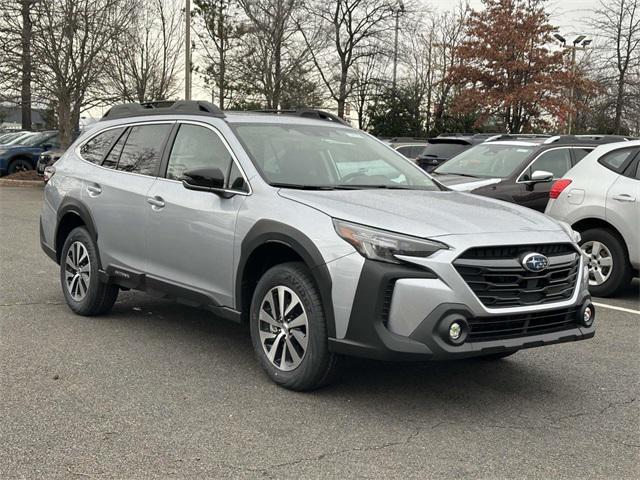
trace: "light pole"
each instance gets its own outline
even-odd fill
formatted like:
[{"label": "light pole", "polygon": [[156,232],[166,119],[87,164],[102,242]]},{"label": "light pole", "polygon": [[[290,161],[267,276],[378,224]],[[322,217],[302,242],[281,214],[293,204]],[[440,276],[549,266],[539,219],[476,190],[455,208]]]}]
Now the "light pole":
[{"label": "light pole", "polygon": [[399,23],[399,17],[401,13],[404,13],[405,9],[403,2],[401,0],[398,2],[398,6],[395,10],[395,32],[394,49],[393,72],[392,89],[394,97],[396,96],[397,80],[398,47]]},{"label": "light pole", "polygon": [[185,100],[191,100],[191,47],[190,32],[191,28],[190,20],[191,20],[190,16],[191,8],[190,4],[190,0],[186,0],[185,9]]},{"label": "light pole", "polygon": [[574,100],[575,84],[576,56],[576,51],[579,50],[585,51],[587,47],[592,41],[591,39],[586,39],[586,35],[580,35],[573,40],[573,45],[567,46],[566,39],[561,35],[555,32],[554,36],[561,44],[565,51],[570,50],[571,52],[571,79],[569,99],[570,99],[570,105],[567,124],[567,134],[571,134],[572,129]]}]

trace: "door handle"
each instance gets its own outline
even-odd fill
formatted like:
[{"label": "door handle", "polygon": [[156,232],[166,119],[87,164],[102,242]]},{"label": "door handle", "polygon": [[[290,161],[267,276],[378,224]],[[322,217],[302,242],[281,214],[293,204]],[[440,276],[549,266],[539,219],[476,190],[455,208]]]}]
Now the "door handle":
[{"label": "door handle", "polygon": [[617,195],[613,195],[613,199],[620,202],[635,202],[636,198],[628,194],[619,194]]},{"label": "door handle", "polygon": [[147,197],[146,200],[152,207],[154,210],[158,210],[164,208],[165,204],[164,200],[160,197],[158,196],[154,196],[156,197]]},{"label": "door handle", "polygon": [[101,194],[102,190],[100,186],[96,185],[87,185],[86,189],[88,193],[91,197],[94,197],[100,194]]}]

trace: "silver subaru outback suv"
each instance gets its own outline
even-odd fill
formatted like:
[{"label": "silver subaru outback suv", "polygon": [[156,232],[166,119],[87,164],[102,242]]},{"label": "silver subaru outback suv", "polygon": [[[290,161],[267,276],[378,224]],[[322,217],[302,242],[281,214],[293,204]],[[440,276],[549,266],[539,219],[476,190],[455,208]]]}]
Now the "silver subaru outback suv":
[{"label": "silver subaru outback suv", "polygon": [[164,106],[131,104],[113,107],[96,127],[80,137],[53,167],[49,167],[40,224],[42,249],[59,264],[62,290],[69,307],[81,316],[108,313],[122,288],[157,292],[238,322],[248,322],[257,359],[272,380],[285,387],[302,391],[328,383],[342,354],[386,359],[443,360],[469,357],[502,358],[526,348],[593,337],[595,311],[589,297],[587,268],[570,227],[534,211],[491,199],[448,190],[385,144],[325,113],[312,110],[271,113],[224,112],[208,102],[177,102]]}]

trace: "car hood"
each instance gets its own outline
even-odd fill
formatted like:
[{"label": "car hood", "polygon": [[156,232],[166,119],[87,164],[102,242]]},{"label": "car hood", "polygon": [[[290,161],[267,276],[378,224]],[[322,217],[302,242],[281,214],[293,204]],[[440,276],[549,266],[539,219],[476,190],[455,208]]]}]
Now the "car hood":
[{"label": "car hood", "polygon": [[432,237],[455,234],[463,234],[556,231],[562,230],[561,226],[554,220],[536,211],[501,201],[469,194],[451,191],[381,190],[317,191],[307,191],[287,189],[281,189],[278,195],[318,210],[332,217],[379,228],[420,237]]},{"label": "car hood", "polygon": [[483,187],[499,183],[503,180],[500,178],[474,178],[466,176],[456,175],[442,174],[440,175],[434,175],[435,179],[452,190],[461,191],[471,191]]}]

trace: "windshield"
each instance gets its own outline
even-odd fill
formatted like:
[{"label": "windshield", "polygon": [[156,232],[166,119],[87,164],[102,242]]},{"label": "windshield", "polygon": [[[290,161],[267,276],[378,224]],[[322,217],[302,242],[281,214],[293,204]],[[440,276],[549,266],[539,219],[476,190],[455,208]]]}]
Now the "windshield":
[{"label": "windshield", "polygon": [[506,178],[510,176],[532,152],[534,147],[515,145],[510,145],[486,143],[475,146],[461,153],[435,169],[433,173],[438,174],[458,174],[468,176],[494,178]]},{"label": "windshield", "polygon": [[21,145],[30,147],[39,146],[46,141],[50,141],[50,143],[55,143],[53,140],[54,134],[50,132],[42,132],[44,133],[39,133],[31,136],[24,140],[20,142]]},{"label": "windshield", "polygon": [[237,135],[265,180],[273,186],[296,188],[320,188],[324,189],[341,188],[389,188],[439,190],[436,184],[424,173],[399,154],[383,144],[355,129],[318,126],[279,124],[236,124],[235,129]]},{"label": "windshield", "polygon": [[420,156],[425,157],[431,157],[441,159],[449,159],[470,147],[468,144],[452,143],[433,143],[427,145],[421,153]]}]

